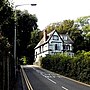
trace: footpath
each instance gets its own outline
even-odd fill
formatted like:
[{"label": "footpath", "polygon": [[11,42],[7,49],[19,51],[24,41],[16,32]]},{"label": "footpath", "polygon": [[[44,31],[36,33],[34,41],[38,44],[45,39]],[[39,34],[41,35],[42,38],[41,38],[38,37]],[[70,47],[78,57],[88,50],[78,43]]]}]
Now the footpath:
[{"label": "footpath", "polygon": [[19,70],[17,73],[16,83],[15,81],[14,89],[12,90],[23,90],[22,78],[21,73]]},{"label": "footpath", "polygon": [[18,70],[17,74],[17,78],[15,83],[14,88],[13,90],[33,90],[30,83],[28,78],[24,70],[22,65],[19,67],[22,67]]}]

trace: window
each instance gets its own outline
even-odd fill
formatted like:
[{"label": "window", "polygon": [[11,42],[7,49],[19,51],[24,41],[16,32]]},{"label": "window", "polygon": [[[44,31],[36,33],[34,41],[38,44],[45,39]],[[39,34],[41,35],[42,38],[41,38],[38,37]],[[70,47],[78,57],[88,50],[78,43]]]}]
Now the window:
[{"label": "window", "polygon": [[68,45],[67,46],[66,44],[65,49],[68,50]]},{"label": "window", "polygon": [[41,47],[39,48],[40,50],[40,54],[41,52]]},{"label": "window", "polygon": [[63,49],[64,48],[66,50],[70,50],[70,46],[68,45],[64,45]]},{"label": "window", "polygon": [[55,44],[55,50],[60,50],[60,48],[59,44]]},{"label": "window", "polygon": [[55,50],[58,50],[57,45],[56,43],[55,46]]},{"label": "window", "polygon": [[44,46],[42,46],[42,53],[44,50]]},{"label": "window", "polygon": [[37,57],[37,51],[36,53],[36,59]]},{"label": "window", "polygon": [[57,35],[53,35],[53,40],[59,40],[59,37]]},{"label": "window", "polygon": [[67,40],[67,36],[62,36],[63,41],[64,40]]}]

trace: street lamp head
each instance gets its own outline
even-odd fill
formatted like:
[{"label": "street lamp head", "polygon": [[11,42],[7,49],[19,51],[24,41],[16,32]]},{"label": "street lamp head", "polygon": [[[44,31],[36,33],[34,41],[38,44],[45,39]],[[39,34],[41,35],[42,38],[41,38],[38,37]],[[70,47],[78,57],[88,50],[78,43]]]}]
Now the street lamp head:
[{"label": "street lamp head", "polygon": [[36,6],[38,4],[31,4],[31,6]]},{"label": "street lamp head", "polygon": [[15,8],[16,10],[16,7],[21,6],[29,5],[34,6],[38,5],[36,4],[19,4],[21,5],[16,5]]}]

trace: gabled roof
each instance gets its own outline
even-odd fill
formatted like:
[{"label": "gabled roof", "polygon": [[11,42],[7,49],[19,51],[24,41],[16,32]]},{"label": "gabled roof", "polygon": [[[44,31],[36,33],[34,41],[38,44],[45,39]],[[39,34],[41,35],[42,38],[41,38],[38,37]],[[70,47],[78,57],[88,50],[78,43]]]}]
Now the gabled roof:
[{"label": "gabled roof", "polygon": [[60,34],[63,38],[63,36],[67,36],[67,40],[65,40],[62,38],[65,44],[73,44],[74,43],[71,38],[70,38],[68,34]]},{"label": "gabled roof", "polygon": [[42,45],[43,43],[44,45],[44,36],[40,41],[35,48],[36,48]]},{"label": "gabled roof", "polygon": [[42,38],[35,48],[36,48],[46,43],[50,40],[51,36],[53,35],[56,30],[54,30],[48,34],[47,35],[47,39],[48,40],[44,41],[44,37]]},{"label": "gabled roof", "polygon": [[[54,33],[54,32],[58,32],[55,30],[54,30],[48,34],[47,35],[47,39],[48,40],[44,41],[44,37],[43,37],[34,49],[38,48],[39,46],[43,45],[48,42],[49,42],[49,41]],[[58,34],[62,41],[66,44],[70,43],[69,44],[71,43],[72,45],[73,41],[71,39],[67,34],[59,34],[61,35]],[[67,40],[62,40],[64,39],[60,37],[62,36],[66,36],[67,35]]]}]

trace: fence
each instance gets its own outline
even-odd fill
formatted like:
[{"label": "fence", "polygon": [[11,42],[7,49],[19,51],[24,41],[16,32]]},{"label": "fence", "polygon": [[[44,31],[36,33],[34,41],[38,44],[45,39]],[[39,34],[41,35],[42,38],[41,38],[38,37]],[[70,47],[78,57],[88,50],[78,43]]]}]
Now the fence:
[{"label": "fence", "polygon": [[0,53],[0,90],[12,90],[14,84],[15,78],[15,73],[14,60],[12,54],[5,51],[1,52]]}]

